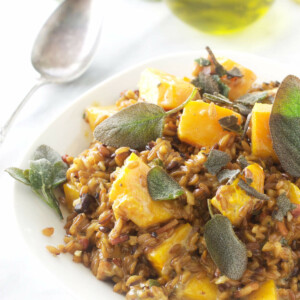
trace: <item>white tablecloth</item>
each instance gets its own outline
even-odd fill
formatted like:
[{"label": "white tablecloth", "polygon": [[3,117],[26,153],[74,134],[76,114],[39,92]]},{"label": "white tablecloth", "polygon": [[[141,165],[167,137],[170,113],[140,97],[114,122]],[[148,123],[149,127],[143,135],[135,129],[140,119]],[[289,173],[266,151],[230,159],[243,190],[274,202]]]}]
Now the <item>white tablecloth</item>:
[{"label": "white tablecloth", "polygon": [[[24,152],[31,143],[43,130],[72,100],[97,83],[119,71],[151,57],[174,52],[202,49],[208,44],[213,49],[220,50],[224,49],[249,52],[274,59],[281,62],[300,66],[300,6],[290,0],[277,0],[267,16],[242,32],[234,35],[224,36],[212,36],[199,32],[183,23],[173,16],[162,2],[146,0],[101,0],[106,3],[105,16],[99,49],[91,67],[81,78],[70,84],[57,86],[46,86],[37,91],[20,115],[1,150],[0,168],[1,196],[1,206],[0,225],[1,231],[0,254],[0,299],[67,299],[75,299],[30,253],[19,234],[14,214],[11,191],[13,180],[3,172],[3,168],[17,165]],[[0,121],[2,125],[14,108],[34,82],[37,75],[30,65],[30,51],[36,35],[44,21],[59,2],[52,0],[3,0],[0,15],[1,58],[0,71],[1,76]]]}]

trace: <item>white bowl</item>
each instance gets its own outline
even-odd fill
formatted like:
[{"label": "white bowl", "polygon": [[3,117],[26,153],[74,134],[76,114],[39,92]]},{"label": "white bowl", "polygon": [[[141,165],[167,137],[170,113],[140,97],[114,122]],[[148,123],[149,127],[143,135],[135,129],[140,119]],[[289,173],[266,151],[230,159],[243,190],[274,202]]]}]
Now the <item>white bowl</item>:
[{"label": "white bowl", "polygon": [[[56,245],[63,243],[64,231],[64,221],[60,221],[55,212],[40,200],[28,187],[16,182],[14,186],[14,200],[16,217],[23,237],[36,257],[51,271],[58,280],[78,298],[87,299],[124,299],[124,297],[113,292],[112,285],[98,280],[92,275],[91,271],[80,264],[73,263],[71,255],[61,255],[57,257],[52,256],[44,247],[49,244]],[[195,58],[208,55],[203,51],[169,55],[154,59],[138,65],[106,80],[84,94],[57,117],[34,143],[26,153],[20,167],[24,168],[28,167],[28,163],[35,149],[41,144],[49,145],[61,154],[77,155],[89,145],[92,137],[87,124],[83,121],[82,116],[85,108],[95,102],[105,105],[113,104],[118,99],[120,92],[129,89],[136,89],[141,71],[147,67],[157,68],[178,76],[190,76]],[[258,76],[258,81],[282,80],[286,75],[291,74],[299,75],[286,66],[267,59],[251,55],[232,52],[219,52],[215,54],[228,57],[253,70]],[[55,227],[55,235],[50,239],[41,235],[41,229],[51,226]]]}]

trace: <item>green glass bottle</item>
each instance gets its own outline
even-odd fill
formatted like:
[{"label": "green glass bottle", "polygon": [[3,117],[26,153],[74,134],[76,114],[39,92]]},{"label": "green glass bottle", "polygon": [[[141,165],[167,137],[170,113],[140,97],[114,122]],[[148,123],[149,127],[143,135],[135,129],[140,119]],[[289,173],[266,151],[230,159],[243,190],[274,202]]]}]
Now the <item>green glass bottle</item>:
[{"label": "green glass bottle", "polygon": [[174,14],[187,23],[203,31],[216,34],[224,34],[238,31],[244,28],[258,19],[266,13],[274,1],[275,0],[164,0],[167,4],[174,13]]}]

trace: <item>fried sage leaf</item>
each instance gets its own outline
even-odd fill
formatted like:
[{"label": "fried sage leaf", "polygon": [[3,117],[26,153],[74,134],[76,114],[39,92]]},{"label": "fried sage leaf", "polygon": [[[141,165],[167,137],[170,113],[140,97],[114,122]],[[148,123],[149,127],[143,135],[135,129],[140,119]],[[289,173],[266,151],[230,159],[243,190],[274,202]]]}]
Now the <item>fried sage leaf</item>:
[{"label": "fried sage leaf", "polygon": [[221,94],[217,93],[212,94],[204,93],[203,96],[203,98],[215,103],[219,103],[223,104],[232,105],[232,103],[228,98]]},{"label": "fried sage leaf", "polygon": [[236,102],[247,106],[254,106],[255,103],[265,99],[268,95],[268,92],[264,91],[262,92],[248,93],[240,97],[236,100]]},{"label": "fried sage leaf", "polygon": [[202,73],[201,72],[198,76],[198,77],[191,81],[192,84],[200,89],[201,94],[207,93],[208,94],[220,93],[219,92],[219,86],[215,79],[210,75]]},{"label": "fried sage leaf", "polygon": [[212,61],[215,67],[215,70],[218,76],[219,75],[221,77],[225,75],[230,79],[236,77],[242,77],[243,75],[240,70],[236,67],[235,66],[232,70],[228,71],[218,62],[214,54],[210,48],[208,47],[206,47],[206,51],[207,50]]},{"label": "fried sage leaf", "polygon": [[246,158],[242,155],[240,155],[237,159],[237,161],[241,166],[242,169],[246,168],[249,164]]},{"label": "fried sage leaf", "polygon": [[240,134],[242,133],[242,129],[240,125],[238,123],[238,119],[236,116],[232,115],[231,116],[227,116],[222,118],[218,120],[219,124],[221,125],[224,130],[237,133]]},{"label": "fried sage leaf", "polygon": [[221,272],[229,278],[235,280],[239,280],[245,272],[247,265],[247,251],[245,246],[238,238],[233,230],[232,225],[228,218],[224,216],[220,215],[215,215],[211,220],[206,223],[204,230],[204,236],[208,251],[211,257]]},{"label": "fried sage leaf", "polygon": [[235,67],[230,70],[226,72],[228,78],[230,79],[236,77],[243,77],[243,75],[239,68]]},{"label": "fried sage leaf", "polygon": [[213,149],[209,152],[209,153],[208,157],[204,165],[208,171],[210,173],[214,175],[215,175],[220,171],[222,167],[226,166],[231,160],[231,156],[226,153],[225,152]]},{"label": "fried sage leaf", "polygon": [[183,195],[184,191],[180,185],[165,171],[161,167],[157,166],[149,171],[147,175],[147,185],[149,193],[152,199],[156,201],[167,200],[173,200],[177,198],[182,195]]},{"label": "fried sage leaf", "polygon": [[249,195],[261,200],[269,200],[269,196],[266,195],[259,192],[248,184],[248,183],[241,179],[240,179],[238,183],[238,186],[242,189]]},{"label": "fried sage leaf", "polygon": [[241,114],[245,116],[249,115],[252,111],[252,108],[249,107],[245,105],[238,103],[237,103],[233,105],[233,107],[238,109],[240,113]]},{"label": "fried sage leaf", "polygon": [[150,288],[153,286],[158,286],[159,288],[160,284],[157,280],[153,279],[149,279],[148,281],[149,287]]},{"label": "fried sage leaf", "polygon": [[222,170],[217,174],[217,178],[220,183],[225,182],[223,181],[227,180],[227,184],[231,184],[236,177],[240,174],[240,170],[238,169],[233,170],[225,169],[223,170]]},{"label": "fried sage leaf", "polygon": [[110,146],[117,147],[127,146],[133,149],[138,149],[136,150],[144,149],[148,142],[155,140],[162,135],[165,117],[168,115],[175,113],[182,109],[185,105],[193,99],[197,93],[197,89],[194,89],[186,101],[177,107],[167,112],[166,112],[159,106],[154,104],[141,102],[130,106],[116,113],[99,124],[94,131],[94,137],[99,141]]},{"label": "fried sage leaf", "polygon": [[57,152],[47,145],[43,144],[44,145],[40,145],[35,151],[33,155],[33,160],[38,160],[43,158],[47,160],[51,163],[54,164],[57,162],[62,161],[61,157]]},{"label": "fried sage leaf", "polygon": [[147,103],[137,103],[126,108],[113,115],[102,122],[97,126],[94,132],[95,138],[99,141],[110,146],[117,147],[127,146],[131,148],[140,150],[144,148],[148,142],[162,136],[163,126],[165,118],[165,111],[158,105]]},{"label": "fried sage leaf", "polygon": [[286,216],[288,212],[296,208],[297,207],[295,204],[291,203],[289,199],[286,195],[287,194],[283,193],[279,195],[276,200],[278,208],[277,210],[273,212],[272,216],[275,220],[280,221],[282,221],[285,216]]},{"label": "fried sage leaf", "polygon": [[211,63],[208,59],[201,57],[199,59],[195,59],[195,62],[199,64],[201,66],[210,66],[211,64]]},{"label": "fried sage leaf", "polygon": [[29,180],[27,175],[26,177],[26,173],[21,169],[13,167],[11,167],[4,170],[11,176],[15,179],[27,185],[30,185],[30,181]]},{"label": "fried sage leaf", "polygon": [[21,182],[31,187],[33,192],[34,192],[48,205],[56,211],[62,219],[62,214],[59,207],[59,203],[57,199],[54,194],[54,190],[59,184],[63,183],[66,179],[66,172],[68,168],[67,164],[63,162],[60,155],[47,145],[40,145],[34,153],[32,162],[30,160],[30,169],[23,170],[16,168],[9,168],[6,170],[12,177]]},{"label": "fried sage leaf", "polygon": [[269,121],[272,141],[273,143],[273,147],[279,159],[281,164],[285,171],[296,177],[300,177],[300,99],[300,79],[293,75],[289,75],[284,79],[279,88],[275,98]]}]

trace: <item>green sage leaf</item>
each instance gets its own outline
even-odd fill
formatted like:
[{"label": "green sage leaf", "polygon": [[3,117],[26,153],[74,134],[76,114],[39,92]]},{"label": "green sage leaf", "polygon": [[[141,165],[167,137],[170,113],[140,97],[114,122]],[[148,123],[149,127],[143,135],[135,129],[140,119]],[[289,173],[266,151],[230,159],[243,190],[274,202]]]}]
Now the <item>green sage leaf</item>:
[{"label": "green sage leaf", "polygon": [[289,198],[288,198],[284,192],[277,197],[276,201],[278,208],[277,210],[273,212],[272,216],[274,219],[278,221],[282,221],[289,211],[291,211],[297,207],[295,204],[291,203]]},{"label": "green sage leaf", "polygon": [[252,110],[253,109],[245,105],[238,103],[237,103],[233,105],[233,107],[238,109],[240,114],[244,115],[245,116],[249,115],[251,112]]},{"label": "green sage leaf", "polygon": [[31,161],[30,163],[29,178],[32,188],[37,189],[41,189],[44,187],[47,189],[51,188],[54,178],[54,170],[52,165],[47,159],[43,158],[42,159]]},{"label": "green sage leaf", "polygon": [[219,92],[226,97],[228,97],[228,96],[230,89],[224,82],[222,82],[220,77],[218,76],[220,75],[211,75],[212,78],[217,82],[218,86]]},{"label": "green sage leaf", "polygon": [[204,164],[209,173],[215,175],[220,171],[222,167],[226,166],[231,160],[231,156],[226,153],[225,152],[213,149],[209,152],[209,154],[205,163]]},{"label": "green sage leaf", "polygon": [[66,173],[68,169],[68,166],[62,161],[57,161],[53,166],[53,172],[54,176],[52,185],[54,188],[61,184],[62,183],[66,181]]},{"label": "green sage leaf", "polygon": [[27,185],[30,185],[30,182],[27,176],[25,175],[23,170],[18,168],[12,167],[10,167],[5,170],[7,173],[15,179]]},{"label": "green sage leaf", "polygon": [[223,170],[222,170],[217,174],[217,178],[220,183],[224,182],[226,179],[227,183],[227,184],[231,184],[234,180],[240,173],[240,170],[238,169],[233,170],[225,169]]},{"label": "green sage leaf", "polygon": [[54,150],[50,147],[46,145],[42,144],[44,145],[40,145],[35,151],[33,156],[33,160],[46,159],[51,163],[54,164],[57,162],[62,161],[61,156]]},{"label": "green sage leaf", "polygon": [[158,286],[159,288],[160,285],[158,281],[154,279],[150,279],[148,280],[149,288],[151,288],[153,286]]},{"label": "green sage leaf", "polygon": [[232,106],[233,103],[226,97],[221,94],[217,93],[211,94],[204,93],[203,96],[203,98],[215,103],[227,104],[228,105]]},{"label": "green sage leaf", "polygon": [[155,140],[162,135],[165,117],[168,115],[175,113],[182,109],[187,103],[194,99],[194,98],[197,93],[197,89],[195,88],[185,102],[170,111],[166,112],[159,106],[151,103],[137,103],[126,108],[116,113],[99,124],[94,131],[94,137],[99,141],[110,146],[117,147],[127,146],[133,149],[139,150],[144,149],[148,142]]},{"label": "green sage leaf", "polygon": [[238,186],[242,189],[249,195],[261,200],[269,200],[269,196],[266,195],[259,192],[248,184],[248,183],[241,179],[240,179],[238,183]]},{"label": "green sage leaf", "polygon": [[224,130],[237,133],[240,134],[242,133],[242,129],[240,125],[238,123],[238,119],[235,115],[231,115],[222,118],[218,120],[219,124],[221,125]]},{"label": "green sage leaf", "polygon": [[237,161],[241,166],[242,169],[246,168],[249,164],[246,158],[242,155],[240,155],[237,159]]},{"label": "green sage leaf", "polygon": [[210,66],[211,64],[211,63],[208,59],[201,57],[199,59],[195,59],[195,62],[199,64],[201,66]]},{"label": "green sage leaf", "polygon": [[239,68],[235,67],[232,67],[234,68],[226,72],[228,78],[230,79],[236,77],[243,77],[243,75]]},{"label": "green sage leaf", "polygon": [[264,91],[263,92],[259,92],[249,93],[242,96],[238,98],[235,102],[236,102],[243,105],[250,106],[254,106],[255,103],[263,100],[268,97],[268,92]]},{"label": "green sage leaf", "polygon": [[227,72],[225,68],[218,62],[214,54],[210,48],[211,47],[206,47],[207,52],[209,53],[209,57],[210,57],[215,67],[215,70],[218,76],[219,75],[221,77],[227,74]]},{"label": "green sage leaf", "polygon": [[184,194],[184,191],[180,185],[165,171],[161,167],[157,166],[149,171],[147,175],[147,185],[149,193],[152,199],[156,201],[167,200],[171,200],[175,199]]},{"label": "green sage leaf", "polygon": [[247,265],[247,253],[246,246],[239,240],[234,231],[231,223],[227,217],[220,215],[215,215],[211,220],[207,222],[204,228],[204,236],[208,251],[211,257],[221,272],[229,278],[235,280],[239,280],[243,275],[246,269]]},{"label": "green sage leaf", "polygon": [[218,93],[220,92],[218,83],[211,75],[203,74],[205,73],[200,73],[198,77],[191,81],[192,84],[200,89],[201,93],[202,94],[206,93],[207,94],[211,94]]},{"label": "green sage leaf", "polygon": [[157,138],[162,136],[163,126],[165,118],[165,111],[157,105],[148,103],[137,103],[126,108],[113,115],[102,122],[97,126],[94,132],[94,137],[99,141],[110,146],[117,147],[127,146],[134,149],[143,149],[149,141],[156,140]]},{"label": "green sage leaf", "polygon": [[269,121],[271,136],[273,144],[273,147],[277,155],[284,170],[295,177],[300,177],[300,102],[300,79],[293,75],[289,75],[284,79],[279,88],[275,98]]}]

